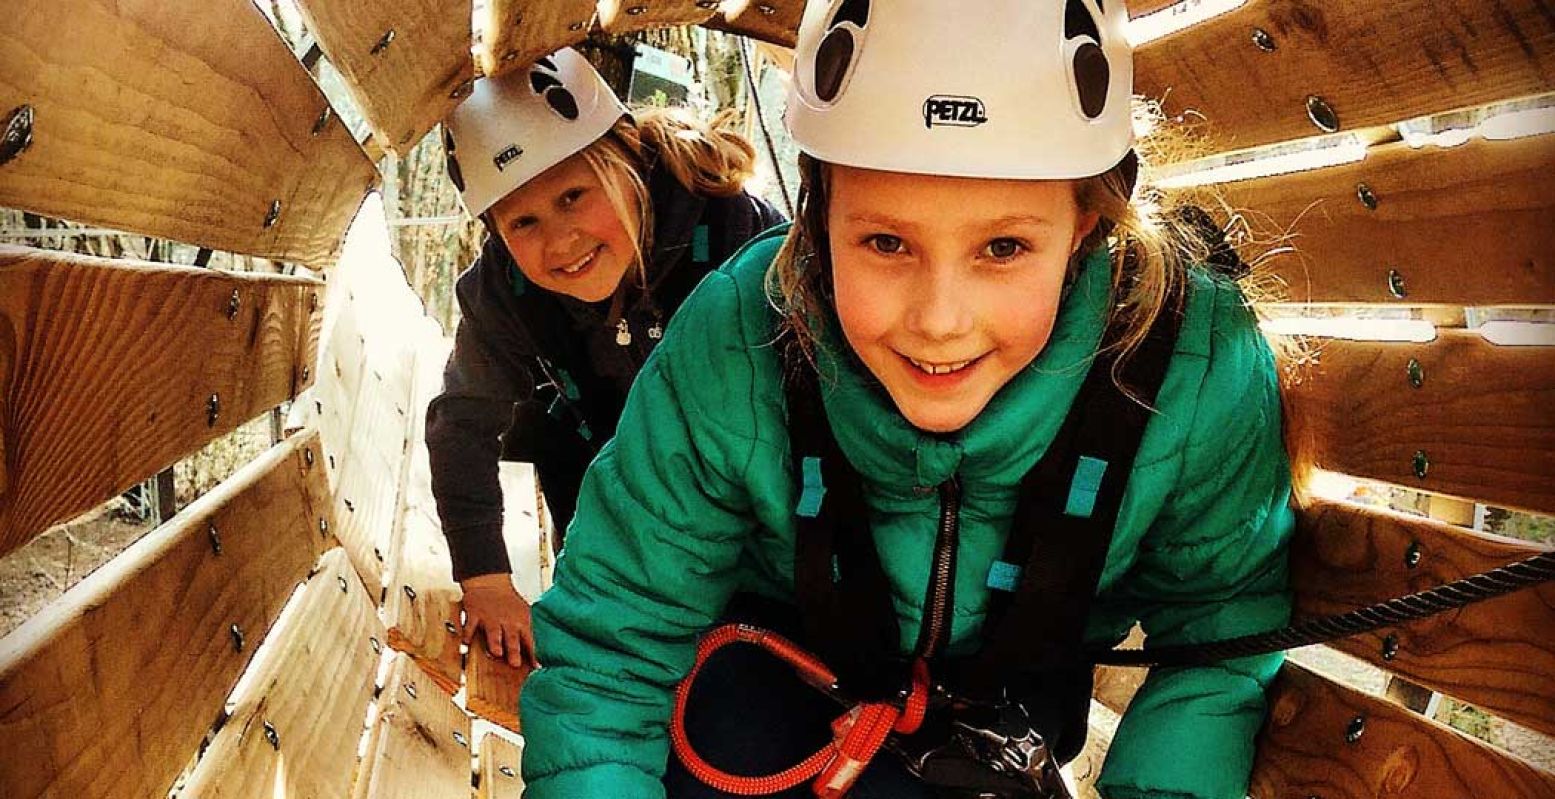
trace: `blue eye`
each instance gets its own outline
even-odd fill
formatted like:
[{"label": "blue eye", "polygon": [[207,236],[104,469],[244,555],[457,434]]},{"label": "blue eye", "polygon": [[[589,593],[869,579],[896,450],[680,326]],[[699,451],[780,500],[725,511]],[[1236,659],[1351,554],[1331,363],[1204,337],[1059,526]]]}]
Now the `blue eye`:
[{"label": "blue eye", "polygon": [[896,254],[902,251],[903,241],[898,237],[887,234],[873,234],[866,239],[866,245],[879,254],[888,255]]},{"label": "blue eye", "polygon": [[1020,254],[1026,249],[1024,244],[1014,238],[999,238],[990,242],[985,249],[985,253],[990,257],[1002,261],[1012,259]]}]

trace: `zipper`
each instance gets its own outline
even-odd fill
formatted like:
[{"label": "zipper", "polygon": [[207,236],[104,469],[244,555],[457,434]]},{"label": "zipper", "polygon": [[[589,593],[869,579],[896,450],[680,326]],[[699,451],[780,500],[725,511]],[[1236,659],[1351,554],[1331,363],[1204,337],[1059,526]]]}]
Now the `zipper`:
[{"label": "zipper", "polygon": [[938,486],[940,502],[940,521],[926,595],[924,615],[915,656],[925,659],[931,658],[948,645],[959,534],[960,489],[957,477],[953,475]]}]

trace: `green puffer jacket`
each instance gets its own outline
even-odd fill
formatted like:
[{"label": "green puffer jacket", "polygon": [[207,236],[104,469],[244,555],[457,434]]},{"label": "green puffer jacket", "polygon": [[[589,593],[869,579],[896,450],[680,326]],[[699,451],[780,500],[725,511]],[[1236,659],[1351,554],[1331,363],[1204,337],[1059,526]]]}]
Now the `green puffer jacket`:
[{"label": "green puffer jacket", "polygon": [[[794,509],[799,493],[791,476],[779,353],[772,343],[777,318],[764,293],[763,274],[781,242],[781,229],[754,241],[694,290],[633,386],[616,434],[589,469],[551,590],[534,607],[540,669],[529,678],[521,700],[527,797],[658,797],[670,747],[666,730],[674,688],[693,662],[695,637],[713,623],[736,590],[793,599]],[[1285,549],[1293,524],[1273,358],[1233,284],[1196,272],[1171,365],[1134,466],[1087,630],[1090,642],[1117,642],[1138,619],[1154,644],[1202,641],[1268,630],[1289,621]],[[1099,252],[1090,259],[1062,307],[1051,340],[1035,362],[1003,388],[974,421],[953,437],[934,437],[911,427],[880,390],[843,360],[822,358],[826,410],[841,447],[862,477],[878,549],[893,587],[905,654],[916,639],[937,524],[938,500],[930,488],[958,473],[963,495],[951,649],[975,642],[987,603],[985,577],[1007,536],[1021,478],[1046,448],[1072,403],[1102,332],[1109,284],[1107,259]],[[1109,798],[1166,797],[1244,798],[1266,689],[1282,660],[1275,654],[1210,667],[1155,670],[1132,703],[1113,744],[1099,784]]]}]

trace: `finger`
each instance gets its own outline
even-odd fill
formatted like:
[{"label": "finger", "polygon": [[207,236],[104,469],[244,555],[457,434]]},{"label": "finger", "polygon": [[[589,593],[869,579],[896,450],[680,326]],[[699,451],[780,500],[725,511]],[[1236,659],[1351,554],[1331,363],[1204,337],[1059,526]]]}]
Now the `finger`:
[{"label": "finger", "polygon": [[521,668],[524,659],[523,646],[524,637],[523,630],[515,626],[510,626],[504,629],[505,638],[512,644],[507,648],[507,662],[510,667]]},{"label": "finger", "polygon": [[521,638],[523,649],[529,663],[532,668],[539,668],[540,664],[538,660],[538,655],[532,628],[527,628],[521,631]]},{"label": "finger", "polygon": [[504,642],[502,629],[496,625],[486,625],[485,630],[488,647],[488,651],[492,657],[500,659],[504,657]]}]

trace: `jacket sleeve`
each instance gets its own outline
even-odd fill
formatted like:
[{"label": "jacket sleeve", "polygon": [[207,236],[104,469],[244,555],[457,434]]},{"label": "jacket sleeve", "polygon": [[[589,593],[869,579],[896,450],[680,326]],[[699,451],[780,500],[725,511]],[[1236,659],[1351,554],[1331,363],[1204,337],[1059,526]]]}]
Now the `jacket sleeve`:
[{"label": "jacket sleeve", "polygon": [[[1208,365],[1188,431],[1180,480],[1146,536],[1133,569],[1122,578],[1120,592],[1131,602],[1147,636],[1146,646],[1202,642],[1277,629],[1288,622],[1287,547],[1294,519],[1289,507],[1290,473],[1281,435],[1281,409],[1274,359],[1237,291],[1221,282],[1215,290]],[[1265,690],[1283,661],[1282,653],[1237,659],[1208,667],[1153,669],[1130,705],[1110,749],[1097,789],[1108,799],[1187,797],[1198,799],[1244,799],[1252,766],[1255,737],[1266,715]]]},{"label": "jacket sleeve", "polygon": [[614,439],[604,447],[584,477],[576,513],[551,588],[536,605],[533,618],[541,669],[529,677],[520,699],[526,742],[523,765],[528,797],[660,797],[669,748],[666,728],[674,687],[693,662],[695,637],[716,619],[734,589],[736,563],[754,521],[743,476],[755,444],[747,422],[753,402],[749,357],[734,330],[738,308],[731,277],[715,271],[689,296],[631,390]]},{"label": "jacket sleeve", "polygon": [[518,330],[501,323],[501,315],[509,312],[494,301],[482,282],[479,262],[458,281],[456,292],[462,313],[453,349],[444,372],[444,390],[428,404],[425,435],[430,464],[433,495],[452,558],[454,579],[511,571],[503,538],[503,501],[498,477],[501,437],[512,421],[514,403],[531,393],[531,377],[500,353],[521,351]]}]

